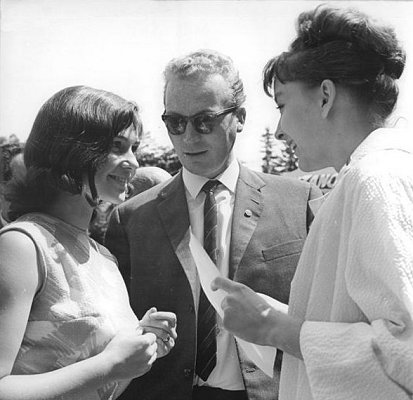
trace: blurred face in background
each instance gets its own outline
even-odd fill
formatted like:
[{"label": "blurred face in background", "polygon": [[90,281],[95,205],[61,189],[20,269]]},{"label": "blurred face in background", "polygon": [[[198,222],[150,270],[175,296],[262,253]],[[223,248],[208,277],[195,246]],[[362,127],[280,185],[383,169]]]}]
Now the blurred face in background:
[{"label": "blurred face in background", "polygon": [[5,199],[4,194],[5,186],[9,180],[13,179],[23,180],[26,172],[26,168],[24,162],[24,157],[21,148],[17,151],[21,151],[13,156],[11,152],[10,158],[1,156],[0,162],[8,162],[5,160],[9,159],[9,164],[7,169],[6,165],[2,165],[1,171],[4,172],[4,168],[8,171],[1,178],[2,181],[0,185],[0,212],[2,219],[6,221],[8,220],[8,216],[7,216],[10,205],[10,202]]}]

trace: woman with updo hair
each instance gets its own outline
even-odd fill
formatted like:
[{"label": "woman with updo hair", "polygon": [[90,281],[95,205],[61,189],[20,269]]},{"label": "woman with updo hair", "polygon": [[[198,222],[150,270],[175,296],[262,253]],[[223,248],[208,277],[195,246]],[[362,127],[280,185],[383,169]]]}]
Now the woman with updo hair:
[{"label": "woman with updo hair", "polygon": [[116,400],[132,379],[146,373],[158,357],[166,356],[176,340],[176,315],[169,312],[160,312],[151,307],[139,322],[130,307],[127,291],[113,255],[105,248],[89,237],[88,228],[94,207],[102,200],[116,204],[124,200],[128,184],[138,166],[134,153],[143,132],[137,105],[112,93],[83,86],[76,86],[61,90],[46,101],[37,115],[24,150],[25,174],[15,175],[7,188],[7,198],[11,203],[8,217],[11,222],[0,231],[0,399],[5,400],[46,400],[50,399],[103,400]]},{"label": "woman with updo hair", "polygon": [[380,24],[359,11],[335,8],[324,5],[298,16],[297,34],[288,51],[270,60],[264,69],[264,89],[274,99],[281,114],[276,136],[295,147],[301,170],[310,171],[333,166],[339,173],[336,185],[331,192],[311,204],[315,216],[292,283],[288,309],[282,303],[272,307],[246,286],[218,277],[213,283],[214,289],[223,289],[228,293],[222,302],[225,328],[245,340],[276,347],[284,352],[279,400],[395,400],[413,399],[413,132],[388,126],[389,118],[397,102],[398,92],[397,80],[402,74],[405,64],[405,55],[392,28]]}]

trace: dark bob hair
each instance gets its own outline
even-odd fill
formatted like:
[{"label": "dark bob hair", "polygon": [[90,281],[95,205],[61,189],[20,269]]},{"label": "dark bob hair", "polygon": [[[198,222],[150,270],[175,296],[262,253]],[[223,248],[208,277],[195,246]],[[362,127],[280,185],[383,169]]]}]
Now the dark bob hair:
[{"label": "dark bob hair", "polygon": [[396,81],[402,74],[406,59],[405,53],[399,44],[393,29],[380,24],[358,10],[335,8],[322,5],[310,11],[299,14],[297,26],[297,36],[290,46],[289,50],[270,60],[264,68],[263,86],[266,93],[271,97],[274,83],[277,79],[282,83],[294,81],[300,81],[311,86],[320,84],[323,80],[328,79],[350,90],[360,101],[368,106],[372,123],[378,127],[382,125],[393,110],[396,104],[398,95],[398,87]]},{"label": "dark bob hair", "polygon": [[11,203],[9,217],[11,221],[24,213],[44,210],[48,205],[52,204],[60,191],[65,191],[75,195],[82,192],[84,176],[88,176],[92,194],[93,200],[97,197],[94,182],[94,175],[101,164],[106,160],[111,147],[113,138],[133,124],[140,138],[142,134],[142,126],[137,105],[110,92],[83,86],[75,86],[63,89],[52,96],[41,108],[35,120],[24,149],[24,159],[27,170],[25,178],[19,181],[15,180],[10,183],[6,196]]}]

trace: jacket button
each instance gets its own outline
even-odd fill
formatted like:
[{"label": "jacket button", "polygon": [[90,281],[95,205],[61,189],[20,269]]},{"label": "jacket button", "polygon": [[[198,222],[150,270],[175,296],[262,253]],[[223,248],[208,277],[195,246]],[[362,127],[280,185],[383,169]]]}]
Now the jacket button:
[{"label": "jacket button", "polygon": [[193,305],[192,304],[188,306],[188,308],[189,312],[194,314],[195,313],[195,309]]},{"label": "jacket button", "polygon": [[252,215],[252,211],[248,209],[246,209],[244,213],[244,216],[248,218],[250,218]]},{"label": "jacket button", "polygon": [[184,377],[187,379],[192,378],[192,373],[193,373],[192,369],[184,369]]}]

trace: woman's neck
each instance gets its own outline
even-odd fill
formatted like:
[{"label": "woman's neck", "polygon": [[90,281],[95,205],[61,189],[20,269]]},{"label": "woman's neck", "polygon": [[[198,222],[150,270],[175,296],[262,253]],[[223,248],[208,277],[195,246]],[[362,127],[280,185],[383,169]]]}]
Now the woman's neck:
[{"label": "woman's neck", "polygon": [[369,123],[366,120],[353,118],[354,119],[349,118],[340,125],[336,131],[335,137],[336,143],[333,144],[332,148],[335,154],[332,154],[333,166],[338,172],[349,160],[354,151],[375,128]]},{"label": "woman's neck", "polygon": [[83,195],[73,195],[69,193],[62,192],[55,203],[48,208],[47,213],[72,225],[82,230],[87,230],[93,213],[93,209],[86,200]]}]

